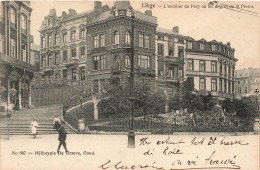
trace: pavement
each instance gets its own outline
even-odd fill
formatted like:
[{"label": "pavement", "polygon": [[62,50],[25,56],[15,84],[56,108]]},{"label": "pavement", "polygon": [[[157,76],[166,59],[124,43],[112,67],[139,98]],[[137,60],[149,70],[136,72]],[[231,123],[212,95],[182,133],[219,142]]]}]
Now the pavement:
[{"label": "pavement", "polygon": [[78,170],[82,169],[86,170],[111,169],[146,169],[150,170],[159,169],[179,169],[183,170],[194,169],[234,169],[259,170],[259,135],[245,135],[243,134],[236,136],[216,134],[203,134],[165,135],[135,135],[135,148],[127,148],[128,139],[128,135],[113,135],[81,134],[69,134],[66,141],[69,152],[67,155],[62,146],[61,150],[61,154],[57,154],[58,139],[57,133],[51,135],[40,135],[35,139],[31,136],[27,136],[18,135],[10,136],[9,140],[5,139],[0,139],[0,170]]}]

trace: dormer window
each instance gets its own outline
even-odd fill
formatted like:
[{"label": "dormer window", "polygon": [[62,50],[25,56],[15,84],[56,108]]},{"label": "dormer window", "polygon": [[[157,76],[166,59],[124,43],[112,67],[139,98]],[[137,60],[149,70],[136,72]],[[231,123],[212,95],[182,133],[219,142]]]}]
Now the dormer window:
[{"label": "dormer window", "polygon": [[212,50],[212,51],[216,51],[216,45],[214,44],[211,46]]},{"label": "dormer window", "polygon": [[132,17],[131,16],[131,10],[128,8],[126,11],[126,16]]},{"label": "dormer window", "polygon": [[192,42],[188,42],[187,44],[187,48],[190,49],[192,49]]},{"label": "dormer window", "polygon": [[200,43],[200,50],[204,50],[204,44],[202,43]]},{"label": "dormer window", "polygon": [[113,12],[114,12],[114,16],[118,16],[118,11],[116,7]]}]

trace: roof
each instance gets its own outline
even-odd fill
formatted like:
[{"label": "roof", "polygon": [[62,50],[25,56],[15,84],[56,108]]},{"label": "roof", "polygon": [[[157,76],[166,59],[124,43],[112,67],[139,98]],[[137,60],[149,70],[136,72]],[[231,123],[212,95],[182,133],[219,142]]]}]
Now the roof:
[{"label": "roof", "polygon": [[110,11],[107,11],[102,13],[92,20],[92,22],[96,22],[105,20],[109,18],[110,16]]},{"label": "roof", "polygon": [[124,0],[126,1],[115,1],[114,3],[114,7],[115,7],[120,10],[121,9],[126,9],[130,7],[131,7],[130,2],[129,0]]},{"label": "roof", "polygon": [[180,35],[180,34],[173,30],[166,28],[157,27],[156,30],[156,32],[166,33],[169,34]]},{"label": "roof", "polygon": [[153,16],[150,16],[140,12],[139,11],[135,11],[135,17],[140,20],[148,22],[155,24],[157,24],[157,17]]}]

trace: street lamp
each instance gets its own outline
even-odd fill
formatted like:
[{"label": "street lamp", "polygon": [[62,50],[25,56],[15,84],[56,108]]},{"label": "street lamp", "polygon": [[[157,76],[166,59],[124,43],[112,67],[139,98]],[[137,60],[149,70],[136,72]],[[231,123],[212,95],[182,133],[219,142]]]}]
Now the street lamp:
[{"label": "street lamp", "polygon": [[134,94],[134,23],[135,15],[133,11],[131,14],[131,28],[132,32],[131,39],[131,65],[130,82],[130,97],[129,99],[131,103],[131,107],[130,122],[130,126],[128,134],[128,148],[134,148],[135,146],[135,135],[133,125],[134,127],[134,99],[135,101]]},{"label": "street lamp", "polygon": [[254,92],[256,93],[256,101],[257,111],[257,115],[258,113],[258,107],[259,109],[258,102],[258,94],[259,92],[258,87],[257,90],[256,88]]}]

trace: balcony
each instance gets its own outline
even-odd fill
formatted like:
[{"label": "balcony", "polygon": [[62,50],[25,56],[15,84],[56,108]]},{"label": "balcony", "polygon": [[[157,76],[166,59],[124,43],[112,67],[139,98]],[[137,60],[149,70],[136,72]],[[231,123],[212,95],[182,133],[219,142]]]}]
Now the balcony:
[{"label": "balcony", "polygon": [[152,75],[153,77],[155,74],[155,70],[153,70],[150,68],[137,68],[137,73],[140,74]]},{"label": "balcony", "polygon": [[117,67],[113,66],[111,68],[111,73],[116,74],[120,74],[121,72],[121,67]]},{"label": "balcony", "polygon": [[71,59],[64,61],[64,65],[68,67],[73,66],[78,64],[79,59],[77,58],[71,58]]},{"label": "balcony", "polygon": [[0,53],[0,61],[2,61],[16,67],[26,69],[32,72],[36,71],[36,69],[34,65],[28,63],[23,61],[7,55],[2,53]]},{"label": "balcony", "polygon": [[181,83],[185,80],[183,79],[185,78],[176,76],[174,77],[170,76],[166,76],[165,79],[166,82],[170,82],[175,83],[179,82]]},{"label": "balcony", "polygon": [[206,76],[219,76],[219,73],[215,72],[209,72],[197,71],[187,70],[186,73],[188,75],[193,75],[197,76],[195,75]]},{"label": "balcony", "polygon": [[184,58],[182,58],[171,56],[167,56],[166,59],[166,61],[173,63],[184,64]]}]

